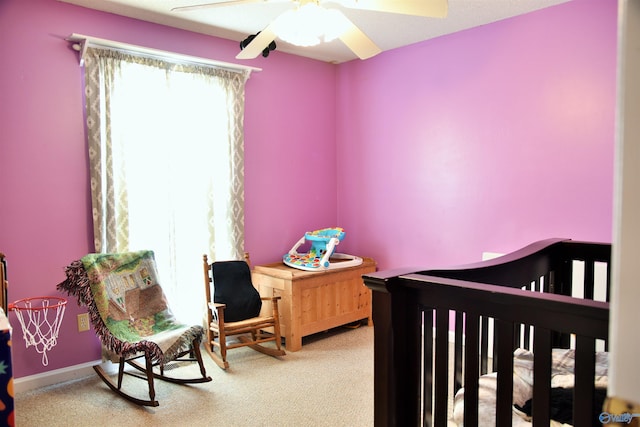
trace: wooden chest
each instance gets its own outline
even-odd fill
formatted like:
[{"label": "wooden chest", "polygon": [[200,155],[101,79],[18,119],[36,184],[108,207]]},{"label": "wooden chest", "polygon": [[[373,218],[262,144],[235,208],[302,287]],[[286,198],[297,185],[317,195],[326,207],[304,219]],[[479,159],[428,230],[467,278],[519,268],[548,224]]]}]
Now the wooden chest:
[{"label": "wooden chest", "polygon": [[277,263],[255,266],[252,275],[253,284],[263,296],[280,296],[279,307],[281,327],[281,333],[285,340],[285,346],[288,351],[297,351],[301,349],[303,337],[335,327],[364,319],[371,323],[371,292],[363,283],[362,275],[376,271],[376,262],[370,258],[364,258],[362,265],[316,272],[305,271],[289,267],[281,263]]}]

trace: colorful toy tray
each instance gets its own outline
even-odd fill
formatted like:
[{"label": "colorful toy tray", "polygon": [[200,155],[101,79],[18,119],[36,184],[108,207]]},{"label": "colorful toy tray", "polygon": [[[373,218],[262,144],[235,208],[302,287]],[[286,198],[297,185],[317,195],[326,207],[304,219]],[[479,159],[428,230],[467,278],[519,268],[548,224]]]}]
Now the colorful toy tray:
[{"label": "colorful toy tray", "polygon": [[[306,233],[292,248],[288,253],[283,256],[283,263],[291,267],[308,271],[322,271],[332,269],[351,267],[362,264],[362,258],[346,254],[335,253],[335,248],[345,236],[345,231],[341,228],[325,228]],[[298,253],[297,249],[308,241],[312,244],[307,253]],[[340,261],[331,263],[331,259]]]}]

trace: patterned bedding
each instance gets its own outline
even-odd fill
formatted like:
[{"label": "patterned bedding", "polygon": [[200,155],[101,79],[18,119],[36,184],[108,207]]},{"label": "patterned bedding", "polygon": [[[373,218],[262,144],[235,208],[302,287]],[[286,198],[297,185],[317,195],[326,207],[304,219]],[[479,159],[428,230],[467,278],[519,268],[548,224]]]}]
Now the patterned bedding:
[{"label": "patterned bedding", "polygon": [[[513,427],[528,427],[532,426],[531,419],[524,411],[517,409],[530,407],[533,393],[533,353],[524,349],[516,349],[514,354],[513,393],[513,410],[512,423]],[[574,384],[575,350],[552,349],[552,366],[551,389],[563,389],[569,393]],[[494,425],[496,412],[496,395],[497,373],[483,375],[479,380],[478,401],[478,424],[484,426]],[[596,370],[595,383],[597,389],[606,390],[608,371],[608,354],[604,352],[596,352]],[[453,420],[459,426],[463,426],[464,394],[464,387],[455,394]],[[550,426],[561,426],[570,425],[570,423],[565,423],[552,419]],[[561,406],[558,406],[559,412],[563,412]],[[564,419],[563,417],[555,416],[559,419]]]}]

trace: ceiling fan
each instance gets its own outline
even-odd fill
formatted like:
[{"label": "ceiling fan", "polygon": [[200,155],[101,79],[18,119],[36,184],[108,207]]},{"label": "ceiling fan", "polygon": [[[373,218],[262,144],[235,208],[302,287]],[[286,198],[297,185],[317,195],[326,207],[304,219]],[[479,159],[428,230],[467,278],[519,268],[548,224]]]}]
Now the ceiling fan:
[{"label": "ceiling fan", "polygon": [[380,48],[362,31],[337,8],[331,6],[338,5],[348,9],[356,9],[388,13],[427,17],[444,18],[448,10],[448,0],[224,0],[222,1],[173,8],[172,11],[188,11],[206,8],[231,6],[243,4],[260,3],[290,2],[293,7],[277,17],[258,33],[241,42],[241,51],[235,58],[240,59],[253,59],[265,51],[268,56],[268,51],[275,49],[274,39],[279,38],[297,46],[310,46],[338,38],[361,59],[367,59],[381,52]]}]

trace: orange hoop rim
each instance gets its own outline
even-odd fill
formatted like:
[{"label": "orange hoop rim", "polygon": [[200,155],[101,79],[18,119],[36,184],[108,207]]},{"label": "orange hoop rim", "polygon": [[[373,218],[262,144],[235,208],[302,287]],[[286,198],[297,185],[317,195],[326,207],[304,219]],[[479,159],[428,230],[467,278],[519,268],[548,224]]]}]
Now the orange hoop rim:
[{"label": "orange hoop rim", "polygon": [[[38,297],[33,297],[23,298],[15,301],[8,306],[8,310],[14,310],[18,311],[23,310],[42,310],[62,307],[67,304],[67,300],[65,298],[54,296],[40,296]],[[25,306],[27,305],[20,306],[19,304],[29,303],[34,300],[40,300],[44,302],[45,299],[50,302],[49,304],[40,306]],[[57,303],[50,303],[57,301]]]}]

